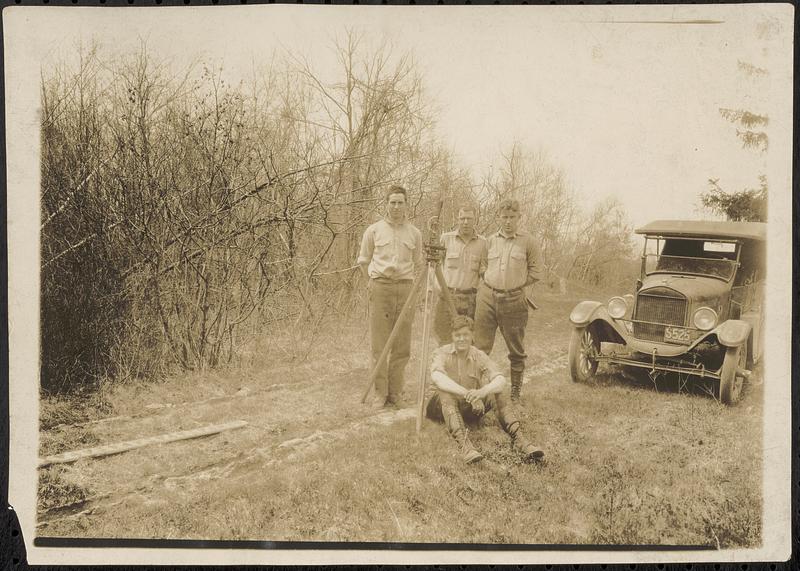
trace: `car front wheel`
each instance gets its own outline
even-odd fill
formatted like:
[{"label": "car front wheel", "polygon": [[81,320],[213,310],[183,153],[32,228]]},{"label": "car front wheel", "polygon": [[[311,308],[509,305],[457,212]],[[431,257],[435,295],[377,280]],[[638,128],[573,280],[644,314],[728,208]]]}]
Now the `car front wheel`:
[{"label": "car front wheel", "polygon": [[720,401],[726,405],[731,405],[739,400],[744,379],[743,377],[737,374],[737,369],[746,367],[746,346],[730,347],[726,351],[722,366],[720,370],[720,385],[719,389]]},{"label": "car front wheel", "polygon": [[598,362],[596,358],[600,348],[600,343],[591,328],[586,327],[573,329],[572,335],[570,340],[568,356],[569,362],[570,375],[573,381],[578,382],[585,382],[595,375],[598,366]]}]

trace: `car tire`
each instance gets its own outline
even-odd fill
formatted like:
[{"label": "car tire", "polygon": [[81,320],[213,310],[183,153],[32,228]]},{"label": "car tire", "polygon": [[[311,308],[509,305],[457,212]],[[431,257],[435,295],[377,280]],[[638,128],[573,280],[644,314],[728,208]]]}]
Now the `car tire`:
[{"label": "car tire", "polygon": [[733,347],[727,348],[720,372],[719,397],[721,402],[726,405],[733,405],[739,400],[744,379],[742,376],[737,375],[737,369],[746,365],[747,351],[747,345],[737,347]]},{"label": "car tire", "polygon": [[586,382],[594,376],[597,370],[598,365],[598,361],[591,356],[600,352],[600,342],[593,331],[590,327],[574,328],[570,340],[568,355],[570,376],[574,382]]}]

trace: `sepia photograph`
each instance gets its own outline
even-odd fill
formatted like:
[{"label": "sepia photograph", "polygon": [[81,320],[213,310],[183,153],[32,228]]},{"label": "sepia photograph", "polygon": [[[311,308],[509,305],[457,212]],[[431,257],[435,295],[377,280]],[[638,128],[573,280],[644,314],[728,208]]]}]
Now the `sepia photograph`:
[{"label": "sepia photograph", "polygon": [[9,282],[10,505],[20,519],[29,563],[502,563],[786,560],[790,554],[790,484],[793,6],[786,4],[646,6],[401,6],[13,7],[4,10]]}]

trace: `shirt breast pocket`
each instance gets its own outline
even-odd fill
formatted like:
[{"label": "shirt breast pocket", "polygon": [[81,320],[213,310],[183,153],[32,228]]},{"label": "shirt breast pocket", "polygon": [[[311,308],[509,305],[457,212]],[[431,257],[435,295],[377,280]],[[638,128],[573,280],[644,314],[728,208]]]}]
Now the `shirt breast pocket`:
[{"label": "shirt breast pocket", "polygon": [[446,257],[445,264],[447,268],[454,269],[458,269],[460,257],[462,252],[458,250],[448,250],[446,253]]},{"label": "shirt breast pocket", "polygon": [[389,237],[381,236],[375,236],[374,246],[375,254],[385,259],[392,256],[391,249],[392,241]]},{"label": "shirt breast pocket", "polygon": [[401,241],[401,246],[399,256],[401,261],[405,262],[409,262],[413,261],[415,253],[416,248],[416,244],[410,240],[405,239]]},{"label": "shirt breast pocket", "polygon": [[514,246],[511,251],[510,256],[510,262],[514,268],[523,268],[527,267],[527,256],[525,250],[516,246]]}]

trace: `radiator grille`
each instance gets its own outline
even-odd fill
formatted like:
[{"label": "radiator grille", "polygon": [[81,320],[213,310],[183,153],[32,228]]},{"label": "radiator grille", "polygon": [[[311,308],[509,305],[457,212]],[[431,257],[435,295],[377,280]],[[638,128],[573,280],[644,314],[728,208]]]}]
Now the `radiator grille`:
[{"label": "radiator grille", "polygon": [[[664,342],[665,325],[673,325],[684,326],[686,322],[687,300],[674,290],[660,289],[638,294],[634,322],[634,336],[641,339]],[[643,321],[651,323],[640,323]]]}]

